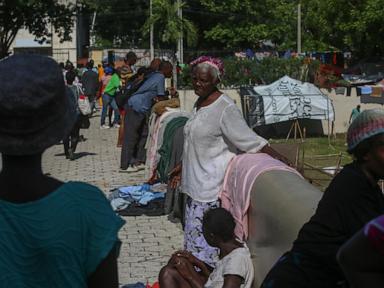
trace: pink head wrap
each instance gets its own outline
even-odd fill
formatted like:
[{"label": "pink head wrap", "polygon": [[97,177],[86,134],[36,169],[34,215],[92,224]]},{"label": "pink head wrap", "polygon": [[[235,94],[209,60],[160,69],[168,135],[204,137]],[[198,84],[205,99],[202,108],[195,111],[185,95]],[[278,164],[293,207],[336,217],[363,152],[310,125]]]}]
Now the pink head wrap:
[{"label": "pink head wrap", "polygon": [[191,66],[193,66],[204,63],[209,65],[218,71],[219,77],[223,75],[224,73],[224,67],[223,63],[221,59],[208,56],[201,56],[199,57],[190,63]]}]

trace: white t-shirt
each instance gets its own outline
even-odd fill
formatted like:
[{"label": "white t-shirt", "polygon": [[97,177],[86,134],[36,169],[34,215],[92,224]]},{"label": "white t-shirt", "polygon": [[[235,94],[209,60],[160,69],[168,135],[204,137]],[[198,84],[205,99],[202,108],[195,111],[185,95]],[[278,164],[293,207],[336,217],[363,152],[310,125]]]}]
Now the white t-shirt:
[{"label": "white t-shirt", "polygon": [[240,287],[243,288],[251,288],[254,276],[254,270],[249,250],[246,246],[244,247],[235,249],[232,252],[216,263],[216,267],[210,275],[209,278],[204,287],[207,288],[222,288],[224,284],[224,276],[229,275],[236,275],[242,277],[243,281]]},{"label": "white t-shirt", "polygon": [[182,191],[188,195],[194,200],[202,202],[212,202],[217,200],[219,192],[222,186],[227,166],[230,161],[236,154],[238,150],[251,153],[256,153],[268,144],[267,140],[259,136],[248,127],[240,111],[231,98],[223,94],[213,103],[198,110],[194,109],[190,118],[184,128],[184,145],[182,163]]}]

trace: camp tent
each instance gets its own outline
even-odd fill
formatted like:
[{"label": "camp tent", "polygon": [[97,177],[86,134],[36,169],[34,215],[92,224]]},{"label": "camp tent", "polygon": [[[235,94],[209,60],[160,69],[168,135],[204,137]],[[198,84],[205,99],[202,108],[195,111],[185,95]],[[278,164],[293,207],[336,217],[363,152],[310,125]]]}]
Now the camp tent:
[{"label": "camp tent", "polygon": [[250,127],[255,128],[259,126],[274,124],[282,122],[300,120],[304,119],[309,120],[326,120],[330,122],[334,121],[335,114],[333,105],[331,100],[325,95],[314,85],[310,83],[305,83],[286,76],[269,85],[265,85],[252,87],[246,87],[241,89],[242,103],[244,115]]}]

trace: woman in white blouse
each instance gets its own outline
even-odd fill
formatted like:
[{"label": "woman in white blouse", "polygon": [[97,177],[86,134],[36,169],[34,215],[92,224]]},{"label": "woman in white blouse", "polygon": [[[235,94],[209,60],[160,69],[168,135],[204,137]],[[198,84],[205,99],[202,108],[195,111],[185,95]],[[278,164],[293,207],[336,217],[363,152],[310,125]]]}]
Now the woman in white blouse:
[{"label": "woman in white blouse", "polygon": [[187,204],[185,213],[184,248],[212,268],[217,261],[218,250],[208,245],[205,240],[202,233],[202,219],[205,212],[210,209],[219,207],[218,195],[223,183],[226,168],[233,156],[240,151],[251,153],[263,152],[275,156],[279,156],[269,146],[267,141],[258,135],[248,127],[240,111],[232,99],[218,90],[217,86],[223,71],[223,66],[221,60],[203,56],[191,63],[193,70],[193,84],[195,92],[199,97],[196,103],[191,117],[184,127],[184,147],[182,163],[171,172],[171,186],[175,187],[181,179],[182,192],[188,195]]}]

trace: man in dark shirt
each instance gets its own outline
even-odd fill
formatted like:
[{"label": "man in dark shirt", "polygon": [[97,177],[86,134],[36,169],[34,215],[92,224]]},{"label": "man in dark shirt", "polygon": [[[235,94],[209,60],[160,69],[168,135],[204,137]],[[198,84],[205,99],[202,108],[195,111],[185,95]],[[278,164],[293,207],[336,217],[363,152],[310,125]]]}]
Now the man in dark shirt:
[{"label": "man in dark shirt", "polygon": [[336,260],[337,253],[341,246],[358,231],[370,220],[384,213],[384,196],[377,182],[384,177],[384,111],[375,109],[365,111],[353,121],[348,131],[348,151],[354,156],[355,160],[352,164],[347,165],[334,179],[326,190],[313,217],[302,227],[291,251],[282,256],[278,262],[269,273],[263,283],[262,288],[281,288],[290,287],[295,288],[304,287],[313,288],[348,287],[344,276]]},{"label": "man in dark shirt", "polygon": [[86,69],[87,69],[83,74],[81,80],[83,89],[85,96],[87,96],[91,105],[92,111],[93,112],[95,105],[96,95],[100,85],[99,80],[98,74],[94,70],[93,72],[93,67],[94,63],[91,59],[87,64]]}]

